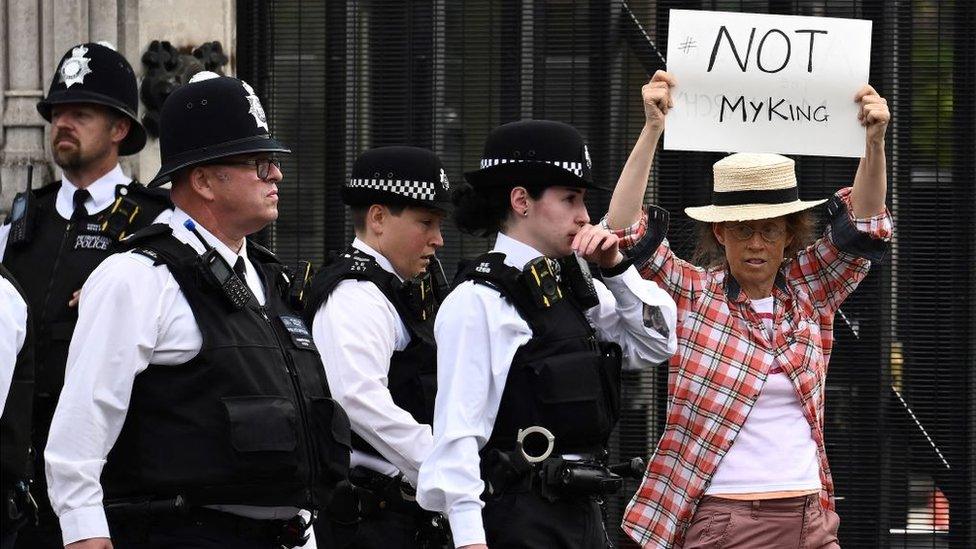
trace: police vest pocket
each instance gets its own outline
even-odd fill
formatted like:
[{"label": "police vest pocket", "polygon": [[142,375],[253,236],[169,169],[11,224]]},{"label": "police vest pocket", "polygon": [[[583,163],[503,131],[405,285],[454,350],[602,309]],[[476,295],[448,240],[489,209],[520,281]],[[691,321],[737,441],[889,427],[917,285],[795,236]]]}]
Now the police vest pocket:
[{"label": "police vest pocket", "polygon": [[326,397],[313,397],[309,399],[310,420],[316,452],[321,470],[333,483],[341,479],[345,479],[348,475],[351,447],[351,429],[348,417],[342,407],[333,399]]},{"label": "police vest pocket", "polygon": [[288,398],[275,396],[242,396],[221,398],[229,419],[231,443],[235,450],[242,453],[255,452],[290,452],[295,450],[297,445],[297,412],[295,406]]},{"label": "police vest pocket", "polygon": [[579,443],[598,445],[610,430],[609,408],[603,393],[602,356],[595,351],[583,351],[550,357],[531,365],[536,372],[535,391],[539,396],[541,425],[546,426],[556,435],[556,443],[562,447]]},{"label": "police vest pocket", "polygon": [[70,342],[74,329],[76,323],[72,321],[73,322],[54,322],[50,324],[48,330],[49,338],[52,340],[59,341]]}]

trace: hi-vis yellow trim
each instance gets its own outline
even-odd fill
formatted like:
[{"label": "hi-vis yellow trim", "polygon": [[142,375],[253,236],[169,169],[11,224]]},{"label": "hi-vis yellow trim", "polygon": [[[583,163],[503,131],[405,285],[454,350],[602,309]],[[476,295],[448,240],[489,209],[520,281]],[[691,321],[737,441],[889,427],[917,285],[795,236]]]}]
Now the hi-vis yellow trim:
[{"label": "hi-vis yellow trim", "polygon": [[303,302],[304,298],[304,294],[305,284],[309,280],[311,273],[311,263],[306,261],[304,273],[301,273],[301,279],[303,282],[302,289],[299,294],[298,299]]},{"label": "hi-vis yellow trim", "polygon": [[[531,265],[530,269],[535,280],[537,285],[541,286],[541,281],[536,269],[535,265]],[[550,307],[550,300],[545,296],[543,296],[543,302],[546,307]]]},{"label": "hi-vis yellow trim", "polygon": [[[108,228],[108,220],[112,214],[116,212],[121,205],[123,199],[123,195],[116,198],[111,211],[106,217],[101,226],[101,230],[104,231]],[[132,223],[140,210],[140,208],[137,204],[128,218],[127,223]],[[125,238],[126,232],[123,230],[118,236],[118,240],[120,241]]]}]

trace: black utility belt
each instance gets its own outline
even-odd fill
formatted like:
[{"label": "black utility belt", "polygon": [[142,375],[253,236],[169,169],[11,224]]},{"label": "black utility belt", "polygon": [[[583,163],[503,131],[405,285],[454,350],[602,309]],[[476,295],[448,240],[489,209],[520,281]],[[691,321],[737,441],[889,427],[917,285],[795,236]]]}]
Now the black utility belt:
[{"label": "black utility belt", "polygon": [[362,467],[358,466],[352,469],[349,474],[349,480],[356,487],[359,503],[359,510],[363,516],[370,516],[382,510],[390,510],[409,513],[419,512],[423,511],[415,500],[416,490],[400,475],[393,477]]},{"label": "black utility belt", "polygon": [[567,459],[560,457],[551,457],[534,465],[528,476],[528,487],[547,499],[552,500],[570,498],[603,498],[617,493],[623,488],[623,477],[615,473],[606,465],[597,461]]},{"label": "black utility belt", "polygon": [[453,548],[450,528],[447,519],[441,514],[424,510],[415,501],[415,489],[400,475],[393,477],[358,466],[350,471],[349,480],[338,484],[328,510],[328,518],[334,522],[346,525],[352,525],[375,516],[382,512],[393,512],[414,517],[416,531],[416,547],[423,549],[436,549]]},{"label": "black utility belt", "polygon": [[394,512],[411,515],[419,515],[426,512],[415,502],[415,490],[400,475],[393,477],[358,466],[350,471],[348,480],[338,483],[328,509],[328,519],[343,524],[353,524],[374,516],[382,512]]},{"label": "black utility belt", "polygon": [[263,541],[289,548],[302,546],[309,540],[312,522],[299,514],[289,519],[256,519],[205,507],[186,507],[183,497],[170,500],[147,500],[109,504],[104,508],[111,527],[113,537],[134,542],[146,538],[151,530],[162,530],[189,525],[209,527],[232,536],[258,541]]},{"label": "black utility belt", "polygon": [[[546,428],[536,426],[520,430],[515,450],[490,449],[482,452],[482,475],[486,482],[486,498],[496,497],[509,493],[533,490],[549,501],[566,498],[602,498],[619,492],[622,487],[624,478],[640,478],[644,471],[644,461],[640,458],[634,458],[626,462],[611,465],[607,463],[605,450],[598,453],[598,457],[589,459],[569,459],[559,456],[552,456],[554,445],[554,437]],[[528,436],[535,434],[541,435],[547,440],[547,448],[540,454],[534,456],[525,450],[523,443]]]},{"label": "black utility belt", "polygon": [[0,531],[3,535],[7,535],[18,530],[22,526],[29,524],[37,525],[38,517],[38,507],[29,490],[29,480],[20,480],[11,488],[7,489],[2,502],[4,519]]}]

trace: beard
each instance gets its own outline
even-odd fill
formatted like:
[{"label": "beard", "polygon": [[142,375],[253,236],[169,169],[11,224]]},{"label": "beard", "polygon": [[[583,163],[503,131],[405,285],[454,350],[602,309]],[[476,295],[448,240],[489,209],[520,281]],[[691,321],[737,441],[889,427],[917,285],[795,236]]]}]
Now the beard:
[{"label": "beard", "polygon": [[[103,157],[107,151],[101,149],[97,143],[89,143],[83,146],[80,140],[72,136],[58,136],[52,143],[52,155],[55,162],[62,170],[69,171],[77,171],[85,168]],[[58,147],[58,143],[63,140],[66,140],[74,146],[62,149]]]},{"label": "beard", "polygon": [[75,148],[66,150],[60,150],[54,147],[53,154],[54,160],[57,165],[64,170],[71,171],[75,171],[82,167],[86,164],[86,160],[79,146]]}]

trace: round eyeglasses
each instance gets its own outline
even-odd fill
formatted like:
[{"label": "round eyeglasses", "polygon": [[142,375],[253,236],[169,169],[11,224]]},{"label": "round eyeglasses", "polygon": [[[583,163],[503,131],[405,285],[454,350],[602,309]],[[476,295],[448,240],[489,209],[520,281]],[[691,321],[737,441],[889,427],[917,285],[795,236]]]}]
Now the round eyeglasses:
[{"label": "round eyeglasses", "polygon": [[[734,224],[725,224],[725,226],[738,241],[745,241],[750,239],[757,231],[753,226],[745,223],[736,223]],[[765,225],[758,231],[763,240],[769,243],[774,243],[783,237],[786,232],[785,229],[775,225]]]}]

